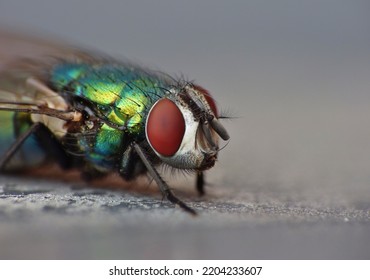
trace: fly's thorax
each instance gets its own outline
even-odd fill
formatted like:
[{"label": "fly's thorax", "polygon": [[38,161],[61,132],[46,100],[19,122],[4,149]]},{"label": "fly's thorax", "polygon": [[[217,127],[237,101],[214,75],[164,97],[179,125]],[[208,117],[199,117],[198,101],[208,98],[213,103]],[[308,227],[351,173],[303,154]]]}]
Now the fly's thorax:
[{"label": "fly's thorax", "polygon": [[180,89],[172,89],[170,94],[155,102],[149,112],[146,121],[146,138],[156,155],[165,163],[173,167],[183,169],[204,170],[212,167],[217,159],[219,136],[226,140],[229,138],[224,135],[219,135],[217,131],[213,128],[212,123],[217,121],[218,125],[221,126],[217,120],[217,112],[215,108],[214,102],[206,91],[199,87],[193,85],[189,85]]}]

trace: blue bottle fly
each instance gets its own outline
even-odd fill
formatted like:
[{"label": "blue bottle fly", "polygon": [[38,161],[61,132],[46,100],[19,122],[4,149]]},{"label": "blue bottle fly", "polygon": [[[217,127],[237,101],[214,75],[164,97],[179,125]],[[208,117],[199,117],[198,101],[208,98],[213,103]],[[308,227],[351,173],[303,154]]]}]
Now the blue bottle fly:
[{"label": "blue bottle fly", "polygon": [[165,164],[174,168],[195,171],[197,175],[197,189],[201,195],[204,191],[203,171],[213,167],[217,158],[219,137],[226,141],[230,137],[220,122],[218,110],[210,94],[200,86],[180,79],[174,79],[167,75],[130,64],[75,51],[72,53],[56,55],[38,60],[32,59],[18,59],[2,68],[0,74],[0,115],[1,143],[11,139],[15,139],[8,146],[1,144],[0,172],[4,172],[16,167],[32,165],[53,159],[63,168],[79,168],[84,178],[91,179],[113,172],[119,173],[124,180],[131,180],[145,173],[150,173],[166,199],[195,215],[195,211],[175,196],[156,169],[158,165]]}]

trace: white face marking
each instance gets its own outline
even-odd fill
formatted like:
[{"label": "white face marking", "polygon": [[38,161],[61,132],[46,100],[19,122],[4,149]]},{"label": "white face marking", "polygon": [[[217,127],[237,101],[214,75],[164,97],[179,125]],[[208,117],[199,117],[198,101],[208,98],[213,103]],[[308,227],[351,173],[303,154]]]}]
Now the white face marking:
[{"label": "white face marking", "polygon": [[181,154],[186,154],[186,153],[195,150],[196,135],[199,124],[199,122],[195,121],[192,112],[186,108],[182,106],[178,106],[183,115],[185,122],[185,131],[183,139],[179,149],[174,156]]}]

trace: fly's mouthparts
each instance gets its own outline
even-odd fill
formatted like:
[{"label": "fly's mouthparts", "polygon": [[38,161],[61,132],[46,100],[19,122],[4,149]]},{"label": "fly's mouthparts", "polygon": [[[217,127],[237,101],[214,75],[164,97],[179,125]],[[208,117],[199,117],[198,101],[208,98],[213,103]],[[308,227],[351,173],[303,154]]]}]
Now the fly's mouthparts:
[{"label": "fly's mouthparts", "polygon": [[208,122],[203,122],[201,125],[202,130],[206,140],[210,146],[212,150],[216,150],[217,146],[213,140],[212,137]]},{"label": "fly's mouthparts", "polygon": [[217,151],[210,151],[206,152],[202,152],[204,153],[204,158],[201,165],[201,169],[204,170],[210,169],[210,168],[214,166],[217,159]]}]

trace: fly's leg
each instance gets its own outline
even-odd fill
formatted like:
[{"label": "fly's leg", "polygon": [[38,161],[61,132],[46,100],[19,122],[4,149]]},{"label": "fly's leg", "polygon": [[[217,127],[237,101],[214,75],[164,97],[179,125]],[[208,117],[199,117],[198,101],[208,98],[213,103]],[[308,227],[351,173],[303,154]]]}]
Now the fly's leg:
[{"label": "fly's leg", "polygon": [[131,146],[128,146],[123,154],[121,161],[121,165],[119,171],[120,175],[126,180],[128,181],[133,179],[134,178],[138,176],[136,175],[142,174],[146,172],[146,169],[143,163],[135,152],[133,146],[129,145]]},{"label": "fly's leg", "polygon": [[17,140],[14,142],[0,160],[0,172],[5,170],[6,165],[13,156],[22,145],[26,139],[38,130],[43,125],[40,123],[33,123],[26,132],[19,136]]},{"label": "fly's leg", "polygon": [[70,156],[66,152],[63,146],[60,142],[55,136],[46,126],[39,122],[39,127],[34,133],[40,146],[41,146],[46,153],[48,157],[56,161],[62,169],[68,169],[72,167],[72,160]]},{"label": "fly's leg", "polygon": [[22,134],[20,134],[16,140],[5,153],[0,160],[0,172],[5,170],[6,166],[9,161],[19,149],[22,145],[31,135],[35,135],[40,145],[48,156],[56,160],[61,168],[66,169],[71,168],[71,159],[66,153],[63,148],[61,144],[49,130],[41,123],[34,123]]},{"label": "fly's leg", "polygon": [[134,143],[133,147],[150,174],[156,182],[162,193],[169,201],[179,206],[190,214],[194,215],[198,214],[194,210],[185,204],[185,203],[175,196],[166,183],[160,176],[156,169],[154,168],[138,144]]},{"label": "fly's leg", "polygon": [[202,196],[205,194],[204,185],[205,185],[204,174],[204,173],[200,171],[200,172],[197,173],[196,178],[196,188],[198,192],[199,195]]}]

